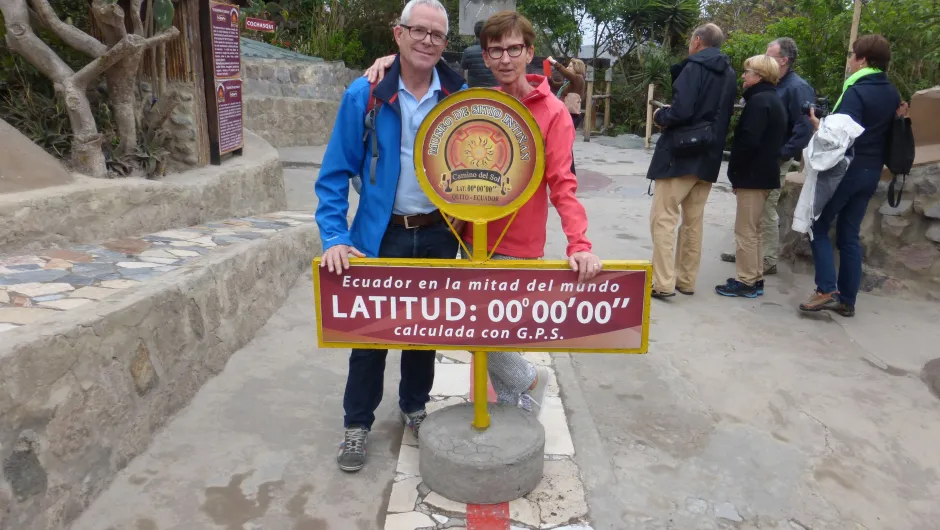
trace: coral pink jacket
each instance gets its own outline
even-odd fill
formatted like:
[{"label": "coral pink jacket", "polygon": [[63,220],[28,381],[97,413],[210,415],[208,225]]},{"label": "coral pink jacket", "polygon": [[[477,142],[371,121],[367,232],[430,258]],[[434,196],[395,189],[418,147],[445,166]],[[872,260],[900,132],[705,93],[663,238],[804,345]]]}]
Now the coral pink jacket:
[{"label": "coral pink jacket", "polygon": [[[560,216],[563,230],[568,240],[567,255],[593,249],[586,235],[588,222],[585,209],[576,196],[577,178],[571,171],[575,131],[572,119],[563,103],[551,91],[547,80],[544,76],[529,74],[525,78],[536,89],[523,98],[522,102],[533,115],[544,138],[545,150],[545,174],[538,191],[520,210],[497,248],[496,253],[518,258],[540,258],[544,256],[549,198]],[[488,241],[490,252],[511,218],[511,216],[488,223]],[[464,231],[464,240],[472,246],[472,227],[468,224]]]}]

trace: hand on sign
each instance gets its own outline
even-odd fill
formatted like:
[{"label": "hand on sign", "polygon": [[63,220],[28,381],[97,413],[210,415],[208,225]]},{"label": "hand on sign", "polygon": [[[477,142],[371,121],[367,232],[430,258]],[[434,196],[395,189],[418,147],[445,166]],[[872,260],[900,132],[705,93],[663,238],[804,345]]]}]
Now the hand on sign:
[{"label": "hand on sign", "polygon": [[382,57],[376,60],[374,64],[367,69],[364,74],[370,83],[380,82],[384,77],[386,70],[390,68],[394,62],[396,55],[390,55],[388,56]]},{"label": "hand on sign", "polygon": [[589,252],[578,252],[569,257],[569,263],[572,270],[579,273],[579,282],[583,283],[592,279],[602,270],[603,266],[599,257]]},{"label": "hand on sign", "polygon": [[324,254],[320,267],[326,266],[331,273],[334,272],[340,276],[344,270],[349,270],[349,254],[361,258],[366,257],[363,253],[354,247],[346,245],[337,245],[328,249]]},{"label": "hand on sign", "polygon": [[463,220],[458,219],[454,217],[450,217],[449,220],[453,229],[456,233],[458,237],[462,234],[463,230],[467,223]]}]

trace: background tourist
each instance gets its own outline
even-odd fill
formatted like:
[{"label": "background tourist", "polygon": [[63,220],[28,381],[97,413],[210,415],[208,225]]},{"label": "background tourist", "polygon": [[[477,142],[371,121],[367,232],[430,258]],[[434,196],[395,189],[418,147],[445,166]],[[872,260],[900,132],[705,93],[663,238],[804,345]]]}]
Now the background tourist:
[{"label": "background tourist", "polygon": [[728,168],[728,176],[733,187],[737,202],[735,226],[736,260],[736,278],[729,278],[727,283],[716,287],[716,292],[722,296],[755,298],[763,293],[763,262],[761,239],[761,216],[770,191],[780,187],[779,175],[780,171],[779,152],[786,139],[787,119],[786,109],[774,88],[780,78],[780,69],[775,59],[765,54],[748,58],[744,63],[743,82],[745,105],[736,127]]},{"label": "background tourist", "polygon": [[[787,113],[787,138],[780,150],[780,187],[771,190],[765,203],[761,219],[761,223],[764,275],[777,274],[777,260],[780,243],[779,226],[779,216],[777,210],[780,194],[786,175],[791,169],[794,163],[801,160],[803,148],[807,146],[813,133],[813,127],[808,115],[801,110],[805,103],[814,101],[815,91],[809,84],[793,70],[798,54],[797,45],[793,39],[785,37],[772,41],[767,48],[766,55],[774,58],[780,68],[781,79],[776,86],[776,92],[782,101]],[[722,253],[721,260],[735,262],[736,253]]]},{"label": "background tourist", "polygon": [[[684,294],[693,294],[700,264],[705,204],[712,185],[717,180],[722,160],[722,153],[737,90],[734,71],[729,58],[718,50],[725,39],[721,29],[716,24],[705,24],[695,29],[689,43],[689,57],[673,69],[673,105],[656,110],[653,119],[664,131],[657,143],[647,177],[655,182],[650,222],[653,245],[653,296],[658,298],[673,297],[676,290]],[[688,143],[691,138],[708,139],[693,146]],[[676,249],[676,229],[681,217]]]},{"label": "background tourist", "polygon": [[[864,132],[856,139],[851,149],[853,157],[840,184],[818,218],[813,223],[812,255],[814,260],[816,291],[806,303],[799,305],[802,311],[812,312],[830,310],[847,317],[853,316],[862,273],[860,229],[869,202],[877,189],[885,162],[885,144],[893,119],[901,104],[900,92],[888,81],[886,73],[891,59],[891,45],[882,35],[867,35],[857,39],[853,44],[849,64],[850,77],[844,83],[843,91],[832,112],[847,115],[864,128]],[[836,246],[839,250],[840,266],[837,276],[829,233],[832,222],[836,221]],[[810,116],[816,129],[820,124],[813,111]]]}]

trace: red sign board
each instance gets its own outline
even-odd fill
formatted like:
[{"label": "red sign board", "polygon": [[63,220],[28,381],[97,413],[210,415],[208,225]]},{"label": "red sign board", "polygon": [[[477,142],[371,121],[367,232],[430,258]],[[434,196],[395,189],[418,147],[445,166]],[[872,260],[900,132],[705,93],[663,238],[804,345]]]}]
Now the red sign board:
[{"label": "red sign board", "polygon": [[372,260],[356,262],[342,275],[327,272],[316,260],[314,269],[320,344],[325,347],[409,347],[430,349],[605,352],[637,353],[646,351],[649,270],[647,265],[631,265],[604,271],[588,283],[578,284],[576,273],[567,268],[567,262],[508,262],[474,265],[461,261],[442,260],[423,266],[394,263],[398,260]]},{"label": "red sign board", "polygon": [[240,77],[240,34],[238,21],[239,17],[239,10],[238,6],[222,3],[210,2],[211,10],[211,27],[212,51],[214,62],[216,80]]},{"label": "red sign board", "polygon": [[275,22],[269,20],[247,17],[245,20],[245,25],[246,29],[264,32],[274,32],[276,28]]},{"label": "red sign board", "polygon": [[244,147],[241,67],[240,32],[240,11],[238,6],[214,0],[205,0],[208,9],[202,10],[201,29],[204,38],[203,47],[204,70],[206,81],[205,85],[210,143],[210,159],[213,164],[221,164],[222,156],[230,153],[241,154]]}]

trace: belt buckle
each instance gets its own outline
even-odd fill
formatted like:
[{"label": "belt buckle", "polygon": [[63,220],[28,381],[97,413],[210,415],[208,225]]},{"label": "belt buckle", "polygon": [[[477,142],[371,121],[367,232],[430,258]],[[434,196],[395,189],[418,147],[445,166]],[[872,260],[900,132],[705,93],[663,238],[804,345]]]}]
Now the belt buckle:
[{"label": "belt buckle", "polygon": [[412,227],[410,224],[410,219],[413,217],[417,217],[417,215],[404,215],[403,217],[404,225],[406,229],[414,229],[419,227]]}]

